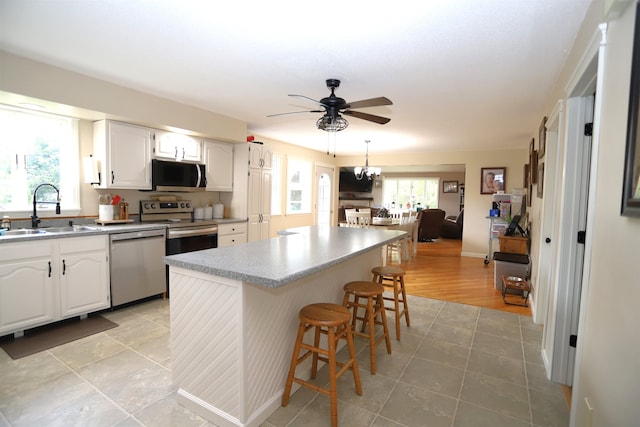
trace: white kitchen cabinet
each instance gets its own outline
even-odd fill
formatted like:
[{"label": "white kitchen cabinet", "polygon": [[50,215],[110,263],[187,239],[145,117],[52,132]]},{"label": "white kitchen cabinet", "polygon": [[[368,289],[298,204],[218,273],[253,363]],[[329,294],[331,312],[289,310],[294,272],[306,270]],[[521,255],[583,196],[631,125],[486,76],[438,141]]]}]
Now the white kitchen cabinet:
[{"label": "white kitchen cabinet", "polygon": [[270,238],[271,201],[272,172],[270,168],[249,168],[249,175],[248,208],[248,242]]},{"label": "white kitchen cabinet", "polygon": [[231,144],[218,142],[209,140],[204,140],[204,159],[206,167],[207,183],[206,191],[219,191],[228,192],[233,191],[233,147]]},{"label": "white kitchen cabinet", "polygon": [[154,135],[155,144],[154,151],[154,157],[160,159],[164,159],[180,161],[195,162],[202,162],[202,140],[187,135],[155,130]]},{"label": "white kitchen cabinet", "polygon": [[262,143],[254,143],[256,142],[250,144],[250,148],[249,165],[251,168],[272,169],[272,160],[273,154],[270,147]]},{"label": "white kitchen cabinet", "polygon": [[88,236],[83,237],[59,239],[59,262],[58,267],[60,271],[60,316],[64,318],[99,310],[110,307],[108,251],[108,236]]},{"label": "white kitchen cabinet", "polygon": [[247,242],[247,223],[245,222],[240,223],[218,224],[218,247],[225,247]]},{"label": "white kitchen cabinet", "polygon": [[94,123],[93,133],[94,139],[94,157],[99,161],[100,169],[100,182],[97,186],[98,188],[151,190],[151,161],[152,141],[153,129],[107,120],[101,120]]},{"label": "white kitchen cabinet", "polygon": [[24,330],[73,316],[87,314],[110,306],[108,266],[108,235],[39,240],[27,242],[3,243],[0,258],[0,335],[12,333],[20,333]]},{"label": "white kitchen cabinet", "polygon": [[56,321],[58,313],[57,306],[55,299],[52,258],[53,254],[50,241],[39,241],[35,242],[18,242],[10,244],[2,244],[2,250],[0,254],[0,336]]}]

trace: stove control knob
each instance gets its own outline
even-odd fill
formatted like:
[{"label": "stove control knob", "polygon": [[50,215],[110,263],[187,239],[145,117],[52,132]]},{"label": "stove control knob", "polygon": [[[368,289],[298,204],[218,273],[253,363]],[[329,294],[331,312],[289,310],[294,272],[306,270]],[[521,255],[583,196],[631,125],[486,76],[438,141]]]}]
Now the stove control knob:
[{"label": "stove control knob", "polygon": [[151,204],[151,209],[155,209],[156,208],[156,204],[154,203]]},{"label": "stove control knob", "polygon": [[186,208],[190,208],[191,206],[191,205],[188,201],[186,204]]},{"label": "stove control knob", "polygon": [[181,208],[185,208],[185,203],[181,203],[180,206]]},{"label": "stove control knob", "polygon": [[149,204],[147,203],[145,203],[144,206],[145,209],[149,209]]}]

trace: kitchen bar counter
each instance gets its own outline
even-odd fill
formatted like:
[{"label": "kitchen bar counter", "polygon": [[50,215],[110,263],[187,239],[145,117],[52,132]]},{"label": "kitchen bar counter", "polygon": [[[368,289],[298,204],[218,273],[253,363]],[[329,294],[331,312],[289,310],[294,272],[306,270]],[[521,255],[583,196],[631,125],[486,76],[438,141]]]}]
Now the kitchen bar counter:
[{"label": "kitchen bar counter", "polygon": [[327,227],[318,226],[290,229],[280,233],[281,237],[218,249],[212,249],[169,256],[164,259],[167,264],[222,277],[239,280],[258,285],[276,288],[345,261],[360,254],[399,238],[402,232],[340,227]]},{"label": "kitchen bar counter", "polygon": [[[307,304],[322,302],[341,304],[344,284],[350,281],[371,280],[371,268],[381,264],[381,247],[406,233],[399,231],[314,226],[285,230],[280,237],[228,247],[164,257],[170,268],[171,341],[173,381],[178,387],[177,401],[218,426],[258,426],[280,406],[298,324],[298,311]],[[298,368],[300,373],[309,372],[307,365]]]}]

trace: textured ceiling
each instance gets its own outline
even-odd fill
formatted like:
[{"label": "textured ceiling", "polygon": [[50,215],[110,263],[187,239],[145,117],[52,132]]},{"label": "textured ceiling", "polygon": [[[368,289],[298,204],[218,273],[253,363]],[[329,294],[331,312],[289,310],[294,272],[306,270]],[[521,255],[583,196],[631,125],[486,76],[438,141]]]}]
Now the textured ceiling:
[{"label": "textured ceiling", "polygon": [[482,0],[362,1],[326,2],[282,1],[108,0],[93,1],[49,0],[0,0],[0,49],[26,57],[246,121],[251,133],[322,151],[327,149],[327,134],[314,126],[321,114],[305,113],[266,118],[269,114],[314,109],[315,104],[286,95],[299,94],[318,100],[330,94],[324,80],[335,77],[343,82],[335,94],[349,102],[386,95],[394,105],[358,110],[391,118],[390,124],[380,125],[349,117],[349,128],[337,134],[336,154],[363,153],[368,138],[370,152],[453,150],[525,147],[537,128],[546,102],[591,0]]}]

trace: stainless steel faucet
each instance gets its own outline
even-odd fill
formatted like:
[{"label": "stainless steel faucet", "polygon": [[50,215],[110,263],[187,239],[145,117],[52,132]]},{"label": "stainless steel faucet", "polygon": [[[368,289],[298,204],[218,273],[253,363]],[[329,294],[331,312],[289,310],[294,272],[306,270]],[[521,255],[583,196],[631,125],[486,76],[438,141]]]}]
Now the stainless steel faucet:
[{"label": "stainless steel faucet", "polygon": [[[61,214],[60,205],[60,197],[58,188],[51,184],[47,183],[44,183],[37,186],[34,191],[33,196],[33,212],[31,218],[31,228],[38,228],[38,224],[42,221],[37,217],[37,203],[52,204],[56,203],[56,214]],[[57,195],[56,202],[37,201],[37,193],[39,189],[44,186],[49,186],[56,190]]]}]

